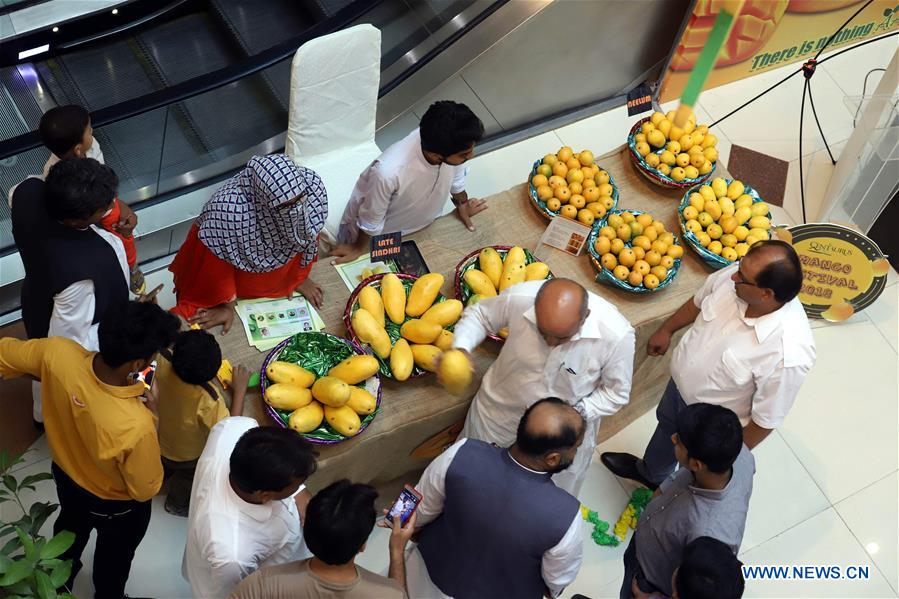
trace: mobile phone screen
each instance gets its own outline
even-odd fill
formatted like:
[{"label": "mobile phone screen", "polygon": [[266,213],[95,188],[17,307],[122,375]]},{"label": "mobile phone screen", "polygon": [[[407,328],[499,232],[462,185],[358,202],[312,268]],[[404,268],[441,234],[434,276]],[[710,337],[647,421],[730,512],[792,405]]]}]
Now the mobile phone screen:
[{"label": "mobile phone screen", "polygon": [[147,389],[151,387],[153,379],[157,367],[157,363],[154,359],[147,368],[137,374],[137,381],[142,382]]},{"label": "mobile phone screen", "polygon": [[421,497],[412,490],[408,488],[404,488],[395,502],[389,511],[386,517],[388,521],[392,522],[395,516],[399,513],[400,517],[401,526],[405,526],[409,519],[421,500]]}]

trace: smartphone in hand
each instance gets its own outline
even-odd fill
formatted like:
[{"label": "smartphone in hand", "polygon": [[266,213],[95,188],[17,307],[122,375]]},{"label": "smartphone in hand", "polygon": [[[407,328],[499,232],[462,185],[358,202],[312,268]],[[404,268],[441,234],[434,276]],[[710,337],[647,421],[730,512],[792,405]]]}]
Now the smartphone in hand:
[{"label": "smartphone in hand", "polygon": [[401,526],[405,526],[409,519],[415,511],[422,499],[422,495],[413,487],[407,484],[404,488],[395,502],[386,515],[386,519],[392,523],[396,515],[400,515],[400,522]]},{"label": "smartphone in hand", "polygon": [[143,370],[137,373],[135,382],[142,382],[146,389],[150,389],[158,365],[156,360],[154,360]]}]

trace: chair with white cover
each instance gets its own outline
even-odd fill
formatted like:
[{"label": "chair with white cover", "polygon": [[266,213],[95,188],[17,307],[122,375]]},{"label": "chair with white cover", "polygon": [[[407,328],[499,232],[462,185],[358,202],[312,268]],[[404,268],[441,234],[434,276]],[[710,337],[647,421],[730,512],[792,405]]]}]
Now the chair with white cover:
[{"label": "chair with white cover", "polygon": [[380,76],[381,34],[377,28],[363,24],[311,40],[297,50],[292,61],[288,128],[284,150],[296,163],[316,171],[327,188],[329,213],[321,239],[328,245],[335,245],[340,221],[358,176],[382,153],[375,143],[375,123]]}]

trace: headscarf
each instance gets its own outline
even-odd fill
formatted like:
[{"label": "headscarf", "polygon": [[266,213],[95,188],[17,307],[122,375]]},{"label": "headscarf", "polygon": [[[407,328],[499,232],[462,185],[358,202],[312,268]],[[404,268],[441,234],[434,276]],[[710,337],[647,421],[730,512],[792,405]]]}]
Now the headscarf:
[{"label": "headscarf", "polygon": [[[323,182],[313,170],[296,165],[286,154],[276,154],[268,156],[254,156],[243,170],[231,178],[207,201],[198,219],[200,240],[213,254],[242,271],[262,273],[278,269],[299,254],[301,267],[309,264],[316,258],[319,233],[324,226],[328,215],[327,195]],[[292,206],[279,208],[282,204],[298,197],[298,201]]]}]

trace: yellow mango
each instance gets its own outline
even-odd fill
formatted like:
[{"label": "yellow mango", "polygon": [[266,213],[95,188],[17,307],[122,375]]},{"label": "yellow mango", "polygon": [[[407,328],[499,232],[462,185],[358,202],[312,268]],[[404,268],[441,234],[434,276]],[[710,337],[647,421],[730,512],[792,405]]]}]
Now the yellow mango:
[{"label": "yellow mango", "polygon": [[765,216],[753,216],[748,223],[750,230],[755,229],[761,229],[766,230],[770,229],[771,225],[770,220]]},{"label": "yellow mango", "polygon": [[340,362],[328,371],[328,376],[336,377],[350,385],[354,385],[363,381],[375,375],[379,369],[379,363],[373,356],[367,355],[353,355]]},{"label": "yellow mango", "polygon": [[399,381],[404,381],[408,379],[411,374],[414,364],[414,359],[412,351],[408,343],[404,338],[399,338],[394,346],[390,356],[390,367],[395,379]]},{"label": "yellow mango", "polygon": [[411,349],[415,365],[424,370],[432,372],[436,372],[436,362],[437,358],[442,352],[438,347],[428,344],[412,344]]},{"label": "yellow mango", "polygon": [[[689,205],[696,209],[697,213],[703,211],[705,200],[706,198],[701,194],[697,192],[692,192],[689,197]],[[712,197],[708,199],[715,199],[714,192],[711,192]],[[711,187],[707,189],[711,191]],[[702,187],[708,187],[707,185]]]},{"label": "yellow mango", "polygon": [[433,343],[437,347],[444,351],[450,350],[452,345],[454,334],[448,330],[444,329]]},{"label": "yellow mango", "polygon": [[312,386],[312,396],[317,400],[326,406],[337,407],[345,405],[350,397],[350,386],[342,380],[332,376],[326,376],[318,379]]},{"label": "yellow mango", "polygon": [[448,299],[444,301],[434,304],[421,316],[421,320],[436,323],[443,327],[449,326],[457,322],[460,317],[464,307],[461,301],[454,299]]},{"label": "yellow mango", "polygon": [[539,262],[533,262],[535,263],[529,264],[525,267],[525,281],[538,280],[545,280],[549,274],[549,267],[545,263]]},{"label": "yellow mango", "polygon": [[342,435],[349,437],[355,436],[360,431],[361,423],[359,416],[353,409],[346,405],[335,407],[324,405],[324,417],[328,424],[336,431]]},{"label": "yellow mango", "polygon": [[720,177],[714,179],[711,183],[711,187],[717,198],[723,197],[727,195],[728,186],[726,180]]},{"label": "yellow mango", "polygon": [[502,327],[497,333],[497,334],[500,338],[505,339],[509,336],[509,331],[508,327]]},{"label": "yellow mango", "polygon": [[728,197],[724,197],[718,202],[722,212],[722,215],[726,215],[731,216],[735,214],[735,205],[733,200]]},{"label": "yellow mango", "polygon": [[472,378],[472,367],[466,354],[460,350],[455,349],[444,352],[441,358],[438,370],[439,379],[441,383],[447,391],[454,395],[460,396],[467,390]]},{"label": "yellow mango", "polygon": [[758,202],[751,205],[751,213],[753,217],[758,216],[766,216],[770,211],[769,206],[764,202]]},{"label": "yellow mango", "polygon": [[700,188],[698,193],[702,196],[703,202],[708,201],[716,200],[718,196],[716,194],[713,190],[711,186],[707,185],[702,185]]},{"label": "yellow mango", "polygon": [[704,207],[704,211],[710,215],[713,220],[717,222],[720,218],[722,214],[722,210],[718,201],[716,200],[706,200]]},{"label": "yellow mango", "polygon": [[309,404],[312,400],[312,396],[309,389],[283,383],[277,383],[267,387],[264,396],[265,401],[274,408],[285,410],[295,410]]},{"label": "yellow mango", "polygon": [[513,246],[507,253],[503,262],[504,269],[508,266],[513,266],[517,264],[525,265],[526,261],[526,256],[523,249],[518,246]]},{"label": "yellow mango", "polygon": [[365,389],[355,386],[351,386],[351,395],[346,405],[348,406],[359,415],[367,415],[373,413],[376,408],[376,400],[374,396]]},{"label": "yellow mango", "polygon": [[359,340],[369,345],[380,358],[385,359],[390,355],[391,349],[391,343],[390,338],[383,326],[379,326],[372,315],[366,309],[360,308],[353,312],[351,320],[351,324],[355,333]]},{"label": "yellow mango", "polygon": [[403,324],[400,330],[401,336],[413,343],[424,344],[429,344],[435,341],[443,327],[437,323],[416,319],[410,319]]},{"label": "yellow mango", "polygon": [[313,401],[307,405],[294,410],[290,415],[288,421],[288,426],[292,429],[300,433],[308,433],[313,431],[321,425],[324,418],[324,410],[322,405],[318,401]]},{"label": "yellow mango", "polygon": [[526,274],[526,257],[521,247],[515,246],[508,251],[504,260],[502,273],[498,290],[501,292],[507,288],[519,283],[524,282]]},{"label": "yellow mango", "polygon": [[738,180],[733,180],[728,186],[726,194],[730,199],[734,200],[738,198],[744,194],[745,188],[744,184]]},{"label": "yellow mango", "polygon": [[762,228],[751,228],[749,234],[750,237],[755,237],[760,240],[766,240],[770,239],[770,235],[769,230]]},{"label": "yellow mango", "polygon": [[751,208],[748,206],[741,206],[736,210],[734,215],[740,225],[746,223],[752,215],[751,212]]},{"label": "yellow mango", "polygon": [[738,209],[744,206],[749,207],[753,204],[753,199],[751,195],[745,193],[738,198],[734,201],[736,209]]},{"label": "yellow mango", "polygon": [[401,280],[394,273],[388,273],[381,279],[381,297],[387,315],[394,324],[401,324],[405,319],[406,297],[406,292]]},{"label": "yellow mango", "polygon": [[463,279],[475,294],[484,297],[491,297],[497,295],[497,289],[492,283],[489,277],[480,270],[472,268],[466,271],[463,276]]},{"label": "yellow mango", "polygon": [[480,270],[489,278],[495,288],[498,288],[503,266],[503,262],[498,252],[493,247],[488,247],[481,250],[479,254],[478,261]]},{"label": "yellow mango", "polygon": [[379,325],[383,327],[385,323],[384,306],[381,296],[376,289],[370,286],[364,286],[357,297],[360,307],[368,311]]},{"label": "yellow mango", "polygon": [[440,289],[444,282],[444,276],[438,273],[429,273],[418,278],[414,283],[409,294],[405,309],[405,313],[409,316],[414,317],[418,317],[431,307],[438,295]]},{"label": "yellow mango", "polygon": [[282,361],[274,361],[269,364],[266,369],[266,376],[275,383],[290,384],[298,387],[307,388],[311,386],[315,380],[316,376],[315,374],[296,364]]}]

